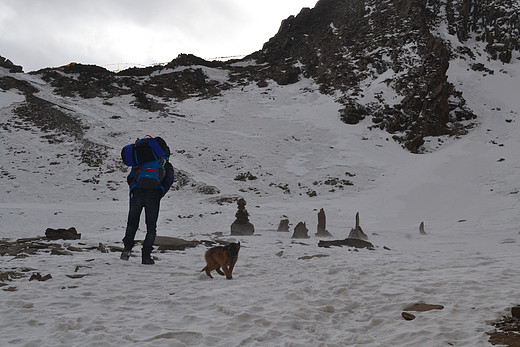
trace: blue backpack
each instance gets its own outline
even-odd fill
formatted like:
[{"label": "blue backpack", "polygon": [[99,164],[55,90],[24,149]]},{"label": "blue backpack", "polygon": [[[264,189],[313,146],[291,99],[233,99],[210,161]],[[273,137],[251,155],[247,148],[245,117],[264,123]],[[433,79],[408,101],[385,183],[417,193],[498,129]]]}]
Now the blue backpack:
[{"label": "blue backpack", "polygon": [[139,139],[133,144],[123,147],[121,154],[124,163],[128,166],[132,166],[131,177],[130,191],[135,188],[154,189],[160,189],[164,191],[161,182],[165,176],[166,172],[166,168],[170,151],[164,140],[159,137],[152,137],[148,135],[145,138]]}]

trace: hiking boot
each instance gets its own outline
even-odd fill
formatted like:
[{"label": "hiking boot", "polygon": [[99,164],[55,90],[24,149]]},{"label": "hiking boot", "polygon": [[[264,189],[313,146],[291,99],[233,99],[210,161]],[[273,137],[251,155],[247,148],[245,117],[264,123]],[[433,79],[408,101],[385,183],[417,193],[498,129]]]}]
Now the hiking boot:
[{"label": "hiking boot", "polygon": [[128,261],[130,257],[131,254],[131,250],[124,250],[121,255],[120,258],[121,260],[125,260]]},{"label": "hiking boot", "polygon": [[155,262],[151,256],[143,256],[142,259],[142,264],[151,265],[155,264]]}]

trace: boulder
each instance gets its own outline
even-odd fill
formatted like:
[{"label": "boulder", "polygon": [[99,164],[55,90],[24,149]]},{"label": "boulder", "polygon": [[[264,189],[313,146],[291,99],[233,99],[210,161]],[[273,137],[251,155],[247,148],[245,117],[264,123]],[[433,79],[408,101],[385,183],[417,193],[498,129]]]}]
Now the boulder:
[{"label": "boulder", "polygon": [[318,244],[319,247],[325,247],[327,248],[331,246],[345,246],[357,248],[366,248],[372,250],[374,249],[374,245],[368,241],[355,238],[345,238],[347,239],[339,240],[320,240]]},{"label": "boulder", "polygon": [[81,238],[81,234],[77,232],[77,230],[73,227],[72,227],[68,229],[54,229],[50,228],[46,229],[45,235],[48,239],[53,240],[61,239],[68,240],[74,240],[79,239]]},{"label": "boulder", "polygon": [[172,250],[184,250],[190,247],[195,247],[199,245],[199,241],[189,241],[178,238],[173,237],[161,236],[156,236],[154,245],[157,246],[159,251]]},{"label": "boulder", "polygon": [[416,317],[412,314],[406,312],[402,312],[402,314],[401,314],[404,319],[410,321],[410,320],[414,320]]}]

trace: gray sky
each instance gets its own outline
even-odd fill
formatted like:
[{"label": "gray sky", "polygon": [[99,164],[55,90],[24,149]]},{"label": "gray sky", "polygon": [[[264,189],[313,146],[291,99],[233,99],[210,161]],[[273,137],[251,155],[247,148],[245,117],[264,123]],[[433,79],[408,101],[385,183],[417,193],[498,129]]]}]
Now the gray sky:
[{"label": "gray sky", "polygon": [[105,0],[0,0],[0,55],[23,67],[25,72],[47,67],[55,67],[74,62],[99,65],[111,69],[126,68],[128,64],[148,64],[169,62],[181,53],[190,53],[206,59],[225,56],[244,55],[261,49],[262,45],[278,31],[281,21],[291,15],[297,15],[303,7],[314,7],[317,0]]}]

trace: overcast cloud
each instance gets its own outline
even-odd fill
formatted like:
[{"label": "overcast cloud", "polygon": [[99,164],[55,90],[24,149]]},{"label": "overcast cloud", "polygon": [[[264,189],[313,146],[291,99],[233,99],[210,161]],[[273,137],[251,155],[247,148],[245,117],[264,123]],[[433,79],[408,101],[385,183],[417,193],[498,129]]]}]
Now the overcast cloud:
[{"label": "overcast cloud", "polygon": [[136,63],[146,65],[171,61],[181,53],[190,53],[206,59],[219,57],[249,54],[262,48],[263,43],[276,34],[283,19],[298,14],[303,7],[314,7],[317,0],[110,0],[73,1],[69,0],[0,0],[0,55],[23,67],[26,72],[46,67],[55,67],[74,62],[103,66],[113,69],[118,68],[113,63],[124,69],[124,63]]}]

